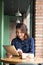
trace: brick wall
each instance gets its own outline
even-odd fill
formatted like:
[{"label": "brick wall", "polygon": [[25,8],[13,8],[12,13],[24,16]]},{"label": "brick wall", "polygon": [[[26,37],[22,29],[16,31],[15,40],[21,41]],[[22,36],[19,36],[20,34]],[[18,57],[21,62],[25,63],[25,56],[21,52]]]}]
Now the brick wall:
[{"label": "brick wall", "polygon": [[16,22],[10,22],[9,29],[10,33],[9,31],[9,41],[11,42],[14,37],[15,39],[16,35]]},{"label": "brick wall", "polygon": [[43,0],[36,0],[35,5],[35,55],[39,57],[43,57]]}]

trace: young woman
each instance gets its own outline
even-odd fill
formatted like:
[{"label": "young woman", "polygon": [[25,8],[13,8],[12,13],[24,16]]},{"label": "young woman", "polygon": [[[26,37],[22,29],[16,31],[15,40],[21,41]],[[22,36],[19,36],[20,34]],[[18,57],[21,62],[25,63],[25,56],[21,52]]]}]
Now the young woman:
[{"label": "young woman", "polygon": [[[22,23],[18,23],[16,26],[16,38],[13,39],[11,43],[11,45],[14,45],[17,50],[20,56],[21,55],[23,54],[21,53],[27,53],[35,55],[34,54],[34,39],[28,35],[28,31],[26,25]],[[9,54],[8,54],[9,56],[11,55]]]},{"label": "young woman", "polygon": [[11,45],[14,45],[17,50],[20,56],[21,55],[23,54],[21,53],[27,53],[34,54],[34,39],[28,35],[28,33],[26,25],[22,23],[18,23],[16,26],[16,38],[13,39],[11,43]]}]

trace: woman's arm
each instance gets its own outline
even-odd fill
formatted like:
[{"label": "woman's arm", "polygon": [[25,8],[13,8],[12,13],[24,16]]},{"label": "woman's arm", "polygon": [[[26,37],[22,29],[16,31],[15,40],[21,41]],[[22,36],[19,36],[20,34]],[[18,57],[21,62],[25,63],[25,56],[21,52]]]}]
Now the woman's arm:
[{"label": "woman's arm", "polygon": [[34,39],[32,38],[30,38],[30,53],[33,54],[34,54]]},{"label": "woman's arm", "polygon": [[30,46],[29,47],[30,51],[28,57],[33,58],[34,56],[34,40],[31,36],[30,41]]}]

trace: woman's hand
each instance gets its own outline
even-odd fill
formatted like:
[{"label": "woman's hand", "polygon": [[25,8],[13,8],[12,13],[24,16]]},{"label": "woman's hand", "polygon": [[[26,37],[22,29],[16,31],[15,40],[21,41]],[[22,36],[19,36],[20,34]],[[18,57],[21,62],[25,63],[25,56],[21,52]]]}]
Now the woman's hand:
[{"label": "woman's hand", "polygon": [[6,57],[11,58],[13,57],[11,53],[6,53]]},{"label": "woman's hand", "polygon": [[17,51],[20,57],[21,56],[22,56],[23,51],[20,49],[17,50]]}]

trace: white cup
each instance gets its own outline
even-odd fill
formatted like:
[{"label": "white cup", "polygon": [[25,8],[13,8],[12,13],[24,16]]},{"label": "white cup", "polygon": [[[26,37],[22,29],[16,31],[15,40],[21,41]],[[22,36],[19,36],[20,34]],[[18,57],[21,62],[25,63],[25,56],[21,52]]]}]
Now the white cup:
[{"label": "white cup", "polygon": [[28,53],[22,53],[22,59],[26,59],[28,55]]},{"label": "white cup", "polygon": [[30,58],[34,58],[34,54],[30,54],[32,53],[29,54]]}]

